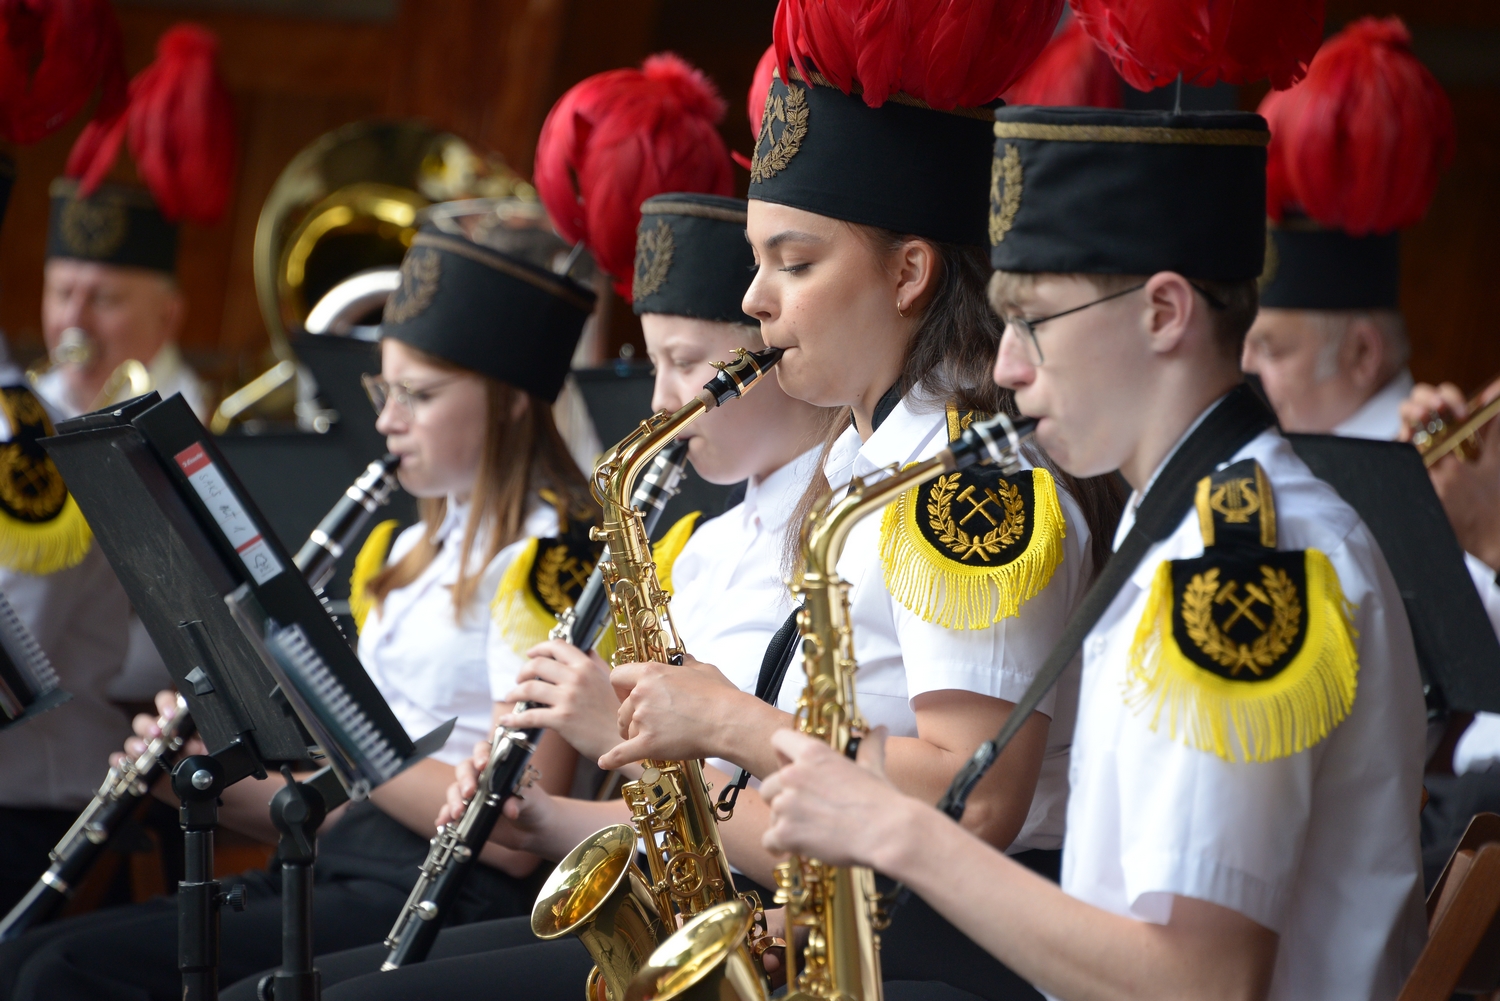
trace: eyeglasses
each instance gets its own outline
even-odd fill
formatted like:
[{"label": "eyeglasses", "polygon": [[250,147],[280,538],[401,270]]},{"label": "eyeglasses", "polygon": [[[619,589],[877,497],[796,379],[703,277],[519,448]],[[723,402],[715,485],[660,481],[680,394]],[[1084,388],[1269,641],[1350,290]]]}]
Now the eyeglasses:
[{"label": "eyeglasses", "polygon": [[[1027,352],[1029,362],[1035,367],[1043,364],[1044,358],[1035,329],[1040,324],[1072,314],[1143,289],[1147,283],[1141,283],[1069,309],[1041,318],[1030,320],[1019,317],[1002,317],[1006,332],[1014,328],[1019,334]],[[1227,308],[1226,304],[1197,284],[1193,284],[1193,288],[1202,295],[1213,309],[1221,311]]]},{"label": "eyeglasses", "polygon": [[363,374],[360,380],[378,416],[383,413],[387,404],[392,402],[396,405],[398,415],[409,422],[415,420],[418,407],[433,400],[435,390],[458,380],[462,376],[456,375],[416,388],[407,382],[389,382],[375,375]]}]

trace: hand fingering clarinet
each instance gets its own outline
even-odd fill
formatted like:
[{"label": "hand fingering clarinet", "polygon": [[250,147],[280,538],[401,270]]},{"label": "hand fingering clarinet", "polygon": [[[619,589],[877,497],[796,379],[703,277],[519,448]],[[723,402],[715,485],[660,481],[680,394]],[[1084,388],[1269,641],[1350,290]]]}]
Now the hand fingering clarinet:
[{"label": "hand fingering clarinet", "polygon": [[[184,741],[191,735],[192,725],[186,701],[178,695],[175,716],[156,719],[159,734],[136,759],[125,758],[110,770],[96,795],[50,853],[52,864],[25,896],[0,922],[0,941],[12,940],[51,916],[63,904],[114,835],[137,808],[157,779],[171,767]],[[340,554],[356,539],[376,510],[387,502],[395,486],[396,455],[388,455],[370,464],[319,524],[294,559],[313,588],[320,589],[331,577]]]},{"label": "hand fingering clarinet", "polygon": [[[445,825],[432,841],[429,854],[420,868],[419,878],[385,942],[390,952],[381,969],[387,971],[424,960],[467,873],[499,819],[504,804],[524,781],[528,764],[542,733],[540,729],[524,730],[502,727],[496,730],[490,757],[478,781],[479,789],[458,821]],[[562,614],[548,638],[565,640],[580,650],[591,651],[604,631],[610,607],[601,567],[609,557],[605,550],[574,606]],[[641,512],[648,535],[654,530],[668,502],[677,493],[686,465],[687,442],[676,442],[658,454],[632,495],[632,505]],[[524,711],[530,704],[518,703],[516,711]]]}]

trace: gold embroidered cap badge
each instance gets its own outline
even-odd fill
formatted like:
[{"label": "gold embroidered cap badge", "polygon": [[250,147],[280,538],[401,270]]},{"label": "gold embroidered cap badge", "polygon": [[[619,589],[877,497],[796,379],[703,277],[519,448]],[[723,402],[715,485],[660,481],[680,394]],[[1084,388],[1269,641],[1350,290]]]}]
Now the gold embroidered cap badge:
[{"label": "gold embroidered cap badge", "polygon": [[673,262],[675,246],[673,230],[665,219],[659,219],[654,229],[640,231],[637,242],[632,290],[632,299],[639,301],[657,292],[665,282]]},{"label": "gold embroidered cap badge", "polygon": [[774,86],[767,99],[751,164],[751,184],[760,183],[782,171],[797,153],[808,132],[809,108],[805,88],[795,85],[787,85],[785,98],[775,93]]},{"label": "gold embroidered cap badge", "polygon": [[1006,143],[1004,155],[993,158],[990,197],[989,235],[992,245],[1001,243],[1014,224],[1021,202],[1023,182],[1023,172],[1018,147]]},{"label": "gold embroidered cap badge", "polygon": [[400,285],[387,302],[384,312],[384,321],[396,324],[409,322],[428,308],[435,297],[441,277],[441,256],[438,251],[427,247],[417,247],[409,251],[402,263],[400,270]]},{"label": "gold embroidered cap badge", "polygon": [[126,236],[129,223],[127,206],[104,191],[89,198],[81,199],[71,195],[63,208],[60,220],[60,230],[63,241],[69,250],[83,258],[99,259],[108,258],[118,250]]}]

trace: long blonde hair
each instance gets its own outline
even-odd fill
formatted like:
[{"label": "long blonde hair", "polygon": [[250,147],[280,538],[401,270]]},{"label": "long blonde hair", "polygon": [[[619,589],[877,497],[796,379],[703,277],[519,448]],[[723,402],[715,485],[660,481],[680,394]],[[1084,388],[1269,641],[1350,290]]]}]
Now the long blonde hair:
[{"label": "long blonde hair", "polygon": [[[409,350],[427,364],[450,372],[476,374],[484,384],[487,404],[485,439],[464,532],[458,578],[452,593],[456,619],[474,596],[484,569],[502,549],[520,539],[530,500],[544,490],[550,491],[562,517],[587,515],[594,508],[583,473],[579,470],[555,424],[549,402],[496,379],[474,372],[407,346]],[[391,591],[411,584],[432,562],[442,547],[436,536],[447,514],[445,498],[422,498],[418,505],[425,531],[416,546],[372,578],[366,590],[377,609]],[[487,533],[481,560],[469,559],[482,531]],[[516,402],[524,397],[529,405],[517,409]]]}]

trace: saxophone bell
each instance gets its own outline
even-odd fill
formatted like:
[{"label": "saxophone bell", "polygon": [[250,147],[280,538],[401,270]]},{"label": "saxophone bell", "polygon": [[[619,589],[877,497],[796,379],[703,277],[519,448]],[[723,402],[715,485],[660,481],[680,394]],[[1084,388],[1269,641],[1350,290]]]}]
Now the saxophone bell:
[{"label": "saxophone bell", "polygon": [[646,964],[629,984],[624,998],[629,1001],[762,1001],[768,996],[767,986],[745,943],[752,929],[753,917],[749,906],[742,900],[733,900],[707,909],[666,940],[647,959]]},{"label": "saxophone bell", "polygon": [[630,980],[667,935],[651,890],[635,862],[638,838],[632,826],[623,824],[606,827],[583,841],[564,858],[543,885],[532,913],[532,929],[539,939],[548,940],[576,934],[596,963],[586,986],[586,1001],[624,1001]]}]

